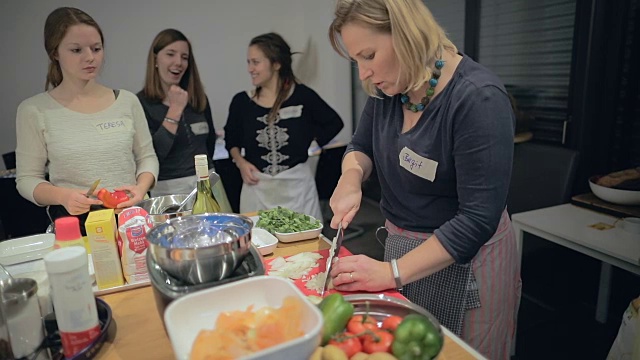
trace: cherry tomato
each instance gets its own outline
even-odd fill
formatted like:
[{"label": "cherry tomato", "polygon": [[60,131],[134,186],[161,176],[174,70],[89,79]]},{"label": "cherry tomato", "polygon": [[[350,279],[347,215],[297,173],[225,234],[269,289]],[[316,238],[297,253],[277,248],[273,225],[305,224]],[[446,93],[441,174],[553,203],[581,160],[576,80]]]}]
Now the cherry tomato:
[{"label": "cherry tomato", "polygon": [[402,322],[403,318],[399,316],[388,316],[382,323],[381,329],[387,330],[393,332],[395,332],[396,329],[401,322]]},{"label": "cherry tomato", "polygon": [[345,332],[333,337],[327,344],[338,346],[337,347],[344,351],[348,358],[350,358],[357,353],[362,351],[362,345],[359,339],[349,332]]},{"label": "cherry tomato", "polygon": [[378,329],[377,320],[371,316],[367,315],[353,315],[347,325],[347,330],[352,333],[357,335],[363,332],[368,329],[373,330]]},{"label": "cherry tomato", "polygon": [[123,202],[129,200],[129,197],[125,191],[118,191],[110,192],[106,189],[102,187],[97,194],[98,199],[99,199],[103,202],[103,206],[107,208],[116,208],[118,204]]},{"label": "cherry tomato", "polygon": [[362,345],[363,351],[369,354],[380,352],[391,352],[391,346],[393,342],[394,338],[392,334],[387,331],[378,329],[379,330],[372,330],[371,329],[372,333],[368,334],[363,337],[363,341]]}]

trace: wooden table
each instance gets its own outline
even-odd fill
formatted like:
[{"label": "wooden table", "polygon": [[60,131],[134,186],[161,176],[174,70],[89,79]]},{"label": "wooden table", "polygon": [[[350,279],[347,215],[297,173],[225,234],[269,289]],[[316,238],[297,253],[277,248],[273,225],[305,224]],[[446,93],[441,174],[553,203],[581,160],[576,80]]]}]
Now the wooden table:
[{"label": "wooden table", "polygon": [[[96,358],[101,359],[153,359],[157,360],[168,359],[175,359],[171,345],[163,326],[163,323],[157,311],[151,286],[105,295],[101,297],[110,305],[117,328],[115,333],[115,337],[105,344]],[[445,344],[438,360],[449,360],[484,359],[461,340],[444,328]],[[328,243],[320,239],[316,239],[293,243],[279,243],[273,255],[267,257],[292,255],[306,251],[315,251],[329,248]]]}]

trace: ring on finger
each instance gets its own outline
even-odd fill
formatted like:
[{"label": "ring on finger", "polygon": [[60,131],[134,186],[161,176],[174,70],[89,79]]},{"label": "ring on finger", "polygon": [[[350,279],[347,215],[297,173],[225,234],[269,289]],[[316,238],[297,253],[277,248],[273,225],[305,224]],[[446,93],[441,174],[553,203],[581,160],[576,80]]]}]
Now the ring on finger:
[{"label": "ring on finger", "polygon": [[353,272],[351,272],[349,273],[350,279],[350,281],[353,282],[355,281],[353,277]]}]

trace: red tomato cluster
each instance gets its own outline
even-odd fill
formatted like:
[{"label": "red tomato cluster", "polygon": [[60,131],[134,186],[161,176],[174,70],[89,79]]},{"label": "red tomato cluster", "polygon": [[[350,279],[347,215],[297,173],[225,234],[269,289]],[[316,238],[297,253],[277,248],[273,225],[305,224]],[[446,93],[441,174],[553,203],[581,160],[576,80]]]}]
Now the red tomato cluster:
[{"label": "red tomato cluster", "polygon": [[370,354],[378,352],[384,352],[391,353],[391,347],[394,338],[393,333],[404,318],[397,316],[390,316],[384,319],[379,328],[378,320],[370,315],[353,315],[349,321],[345,331],[334,336],[328,343],[339,347],[349,358],[357,353],[362,352]]}]

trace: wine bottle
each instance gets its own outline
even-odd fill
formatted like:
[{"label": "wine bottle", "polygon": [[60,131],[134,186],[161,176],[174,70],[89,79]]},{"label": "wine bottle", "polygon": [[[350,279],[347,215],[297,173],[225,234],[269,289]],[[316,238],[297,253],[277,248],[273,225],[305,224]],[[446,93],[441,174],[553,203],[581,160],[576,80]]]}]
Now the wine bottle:
[{"label": "wine bottle", "polygon": [[207,155],[201,154],[195,156],[195,167],[197,179],[197,190],[196,199],[193,206],[192,213],[193,214],[212,213],[221,212],[221,209],[218,203],[213,196],[209,179],[208,164]]}]

